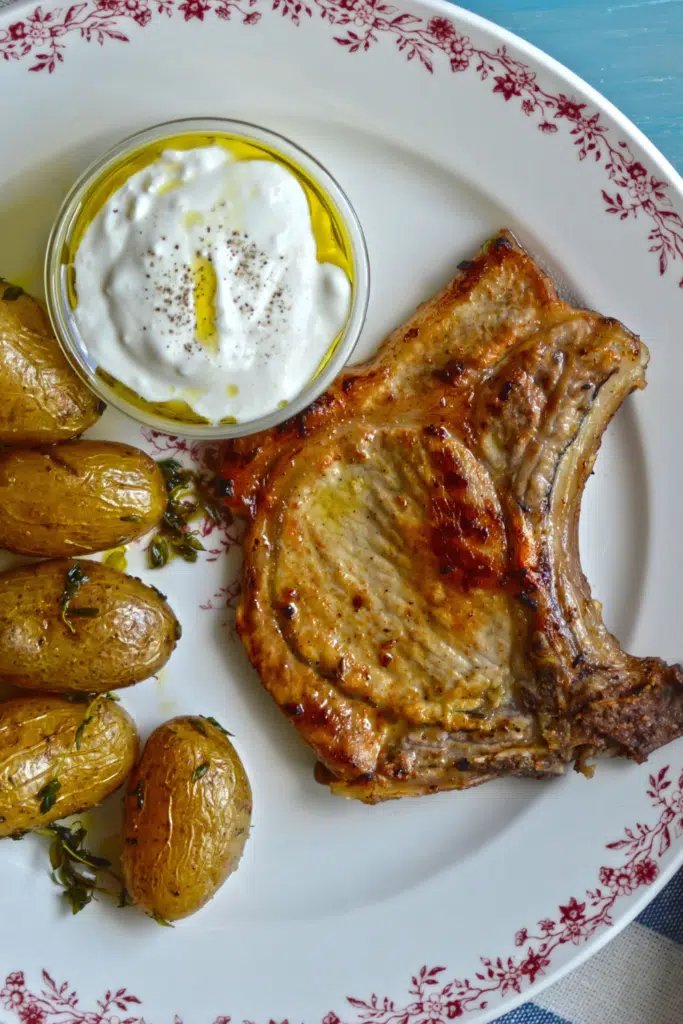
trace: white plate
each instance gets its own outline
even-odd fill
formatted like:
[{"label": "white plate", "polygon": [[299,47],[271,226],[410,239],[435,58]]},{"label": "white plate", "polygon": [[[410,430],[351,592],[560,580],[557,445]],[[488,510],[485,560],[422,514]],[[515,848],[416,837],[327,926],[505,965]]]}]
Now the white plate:
[{"label": "white plate", "polygon": [[[300,0],[156,0],[88,0],[73,6],[14,6],[0,14],[0,219],[0,266],[4,275],[35,288],[47,232],[61,196],[84,165],[121,136],[162,119],[201,114],[245,118],[285,133],[318,155],[346,189],[367,231],[374,285],[361,355],[452,274],[456,265],[501,225],[508,225],[549,266],[567,292],[643,334],[652,351],[648,390],[629,401],[610,429],[584,504],[581,540],[585,564],[610,626],[635,653],[680,658],[683,597],[680,464],[683,290],[683,193],[681,180],[639,132],[592,90],[542,54],[487,22],[435,0]],[[592,782],[573,774],[559,782],[501,781],[470,792],[368,807],[335,799],[312,779],[313,758],[260,687],[232,633],[224,595],[233,596],[239,553],[236,533],[208,537],[213,552],[193,567],[179,563],[148,577],[167,592],[183,623],[184,638],[160,681],[149,680],[123,696],[145,732],[176,712],[212,713],[233,732],[253,782],[255,819],[243,866],[205,911],[170,931],[131,911],[98,906],[68,918],[47,875],[42,840],[0,844],[1,1014],[6,1024],[104,1024],[172,1021],[199,1024],[220,1020],[425,1024],[460,1018],[481,1024],[521,1001],[601,945],[636,913],[683,859],[681,835],[683,743],[659,751],[646,766],[602,762]],[[93,434],[175,452],[176,446],[109,412]]]}]

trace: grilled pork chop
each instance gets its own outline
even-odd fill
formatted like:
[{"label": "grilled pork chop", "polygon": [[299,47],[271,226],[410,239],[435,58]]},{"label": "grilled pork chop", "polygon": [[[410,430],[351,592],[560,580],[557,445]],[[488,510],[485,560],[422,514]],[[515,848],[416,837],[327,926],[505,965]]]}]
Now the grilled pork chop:
[{"label": "grilled pork chop", "polygon": [[245,510],[252,520],[247,533],[238,631],[262,682],[319,757],[317,776],[336,793],[368,802],[470,786],[507,774],[542,777],[564,773],[568,765],[603,750],[643,761],[651,750],[683,733],[683,672],[656,659],[627,655],[604,626],[579,562],[578,523],[581,496],[605,427],[628,393],[645,385],[646,346],[618,322],[562,303],[549,279],[505,230],[461,266],[457,278],[390,336],[368,364],[349,370],[309,409],[282,427],[231,443],[223,456],[224,489],[233,508]]}]

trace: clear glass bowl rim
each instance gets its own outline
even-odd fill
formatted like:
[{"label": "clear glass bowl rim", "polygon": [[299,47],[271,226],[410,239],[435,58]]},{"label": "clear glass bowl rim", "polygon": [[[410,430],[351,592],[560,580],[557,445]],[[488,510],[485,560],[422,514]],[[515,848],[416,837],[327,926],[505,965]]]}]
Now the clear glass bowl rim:
[{"label": "clear glass bowl rim", "polygon": [[[128,135],[88,166],[78,178],[63,201],[48,240],[44,271],[44,281],[48,312],[58,341],[71,367],[102,400],[137,421],[167,434],[207,440],[221,440],[244,436],[274,427],[301,412],[325,391],[350,359],[365,323],[370,291],[370,271],[367,247],[360,221],[346,194],[332,174],[309,152],[283,135],[247,121],[217,117],[195,117],[165,121]],[[351,244],[354,269],[353,303],[344,332],[327,364],[287,406],[255,419],[234,424],[184,423],[138,407],[113,391],[96,374],[84,355],[70,315],[63,279],[62,252],[76,223],[83,197],[92,185],[128,154],[153,142],[184,133],[236,135],[268,145],[303,168],[330,199],[347,231]]]}]

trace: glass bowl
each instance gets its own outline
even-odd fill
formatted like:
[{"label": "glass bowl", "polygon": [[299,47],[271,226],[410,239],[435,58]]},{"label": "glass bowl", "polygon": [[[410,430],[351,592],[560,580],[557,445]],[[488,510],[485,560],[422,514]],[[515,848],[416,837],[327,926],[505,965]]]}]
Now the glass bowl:
[{"label": "glass bowl", "polygon": [[[59,343],[73,368],[102,400],[142,423],[166,433],[210,440],[239,437],[275,426],[303,410],[327,388],[350,358],[364,325],[369,297],[369,262],[363,231],[351,203],[332,175],[310,154],[283,136],[247,122],[218,118],[194,118],[165,122],[131,135],[109,150],[79,177],[62,204],[48,242],[45,266],[45,289],[49,314]],[[286,165],[292,164],[309,178],[345,233],[344,241],[351,258],[352,274],[351,306],[345,325],[334,343],[322,359],[317,371],[297,396],[284,405],[257,418],[238,422],[209,423],[197,417],[187,418],[170,414],[161,403],[148,402],[118,382],[106,379],[88,350],[87,339],[82,337],[75,322],[72,260],[74,235],[84,227],[81,218],[87,199],[133,155],[153,144],[195,134],[199,137],[225,136],[263,145]]]}]

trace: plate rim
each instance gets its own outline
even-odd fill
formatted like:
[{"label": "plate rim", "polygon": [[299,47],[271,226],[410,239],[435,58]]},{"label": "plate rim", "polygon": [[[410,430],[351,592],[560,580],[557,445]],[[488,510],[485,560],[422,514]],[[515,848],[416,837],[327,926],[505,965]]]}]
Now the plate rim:
[{"label": "plate rim", "polygon": [[[485,33],[503,45],[508,45],[519,55],[557,76],[577,91],[606,116],[622,131],[627,139],[636,143],[665,178],[668,185],[683,202],[683,177],[640,128],[598,90],[557,59],[515,33],[480,15],[444,0],[411,0],[411,4],[428,13],[449,17],[461,26]],[[601,949],[637,916],[667,883],[683,863],[683,842],[678,842],[678,849],[673,851],[666,866],[652,884],[643,888],[639,897],[631,901],[611,927],[603,928],[590,937],[566,963],[552,969],[549,975],[540,977],[519,994],[504,999],[500,1006],[488,1010],[476,1019],[482,1022],[491,1021],[525,1003],[534,1000],[537,995],[578,967]],[[34,10],[39,6],[49,9],[56,6],[58,0],[51,0],[37,6],[33,0],[18,0],[0,9],[0,28],[5,25],[7,17],[14,13]]]}]

